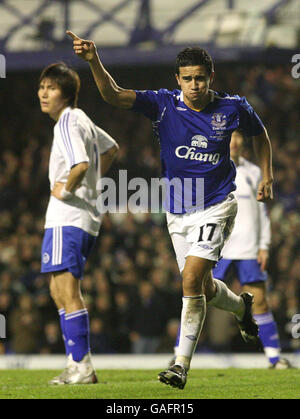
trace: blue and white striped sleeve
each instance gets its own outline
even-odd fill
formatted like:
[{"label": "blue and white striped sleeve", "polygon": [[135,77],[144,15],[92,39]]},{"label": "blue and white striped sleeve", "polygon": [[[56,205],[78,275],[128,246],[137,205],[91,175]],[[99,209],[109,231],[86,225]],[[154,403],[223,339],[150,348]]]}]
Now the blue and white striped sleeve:
[{"label": "blue and white striped sleeve", "polygon": [[70,169],[74,166],[80,163],[85,162],[89,162],[89,158],[85,147],[84,136],[77,122],[77,116],[72,114],[72,112],[67,112],[59,119],[58,124],[58,139],[59,147],[63,155],[67,165]]}]

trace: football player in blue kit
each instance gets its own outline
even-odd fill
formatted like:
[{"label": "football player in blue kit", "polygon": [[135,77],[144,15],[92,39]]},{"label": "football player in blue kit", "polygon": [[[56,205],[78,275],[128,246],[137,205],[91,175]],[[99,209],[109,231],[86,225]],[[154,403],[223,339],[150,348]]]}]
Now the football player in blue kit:
[{"label": "football player in blue kit", "polygon": [[142,113],[152,121],[160,143],[162,175],[167,184],[176,179],[175,186],[169,188],[166,199],[167,222],[183,281],[183,300],[181,318],[181,330],[178,351],[175,364],[159,374],[158,379],[164,383],[183,390],[186,383],[188,370],[205,320],[207,303],[217,307],[234,313],[238,321],[242,335],[246,341],[257,341],[258,328],[252,316],[253,295],[245,292],[239,296],[230,291],[223,282],[212,278],[211,271],[220,256],[225,241],[233,227],[237,209],[237,202],[232,193],[236,188],[234,180],[236,173],[234,164],[230,159],[230,141],[232,132],[238,128],[243,129],[247,135],[253,137],[253,142],[262,173],[262,179],[258,186],[257,201],[266,201],[273,198],[272,187],[273,178],[271,145],[265,127],[247,100],[236,95],[232,96],[209,89],[214,77],[213,61],[206,51],[200,48],[187,48],[179,53],[176,60],[176,78],[179,88],[173,91],[162,89],[158,91],[136,91],[119,87],[100,61],[94,42],[81,39],[71,32],[66,32],[73,40],[73,49],[78,56],[88,62],[100,93],[106,102],[117,107]]}]

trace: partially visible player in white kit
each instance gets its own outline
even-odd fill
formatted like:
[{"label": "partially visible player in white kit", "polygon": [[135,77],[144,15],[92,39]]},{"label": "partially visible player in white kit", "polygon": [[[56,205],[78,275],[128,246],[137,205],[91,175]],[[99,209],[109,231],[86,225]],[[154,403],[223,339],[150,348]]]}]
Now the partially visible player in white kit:
[{"label": "partially visible player in white kit", "polygon": [[[157,376],[162,383],[181,389],[185,387],[190,364],[205,320],[207,303],[234,313],[238,320],[243,337],[248,341],[257,340],[258,328],[252,317],[252,309],[253,296],[248,293],[238,296],[231,292],[222,281],[212,279],[211,270],[219,259],[225,240],[232,230],[237,208],[237,204],[233,194],[234,189],[235,167],[231,161],[229,146],[232,132],[238,128],[243,128],[252,137],[263,174],[257,193],[257,199],[263,201],[272,199],[272,185],[273,179],[271,158],[272,152],[267,132],[262,122],[246,99],[211,90],[210,86],[214,77],[213,60],[203,48],[186,48],[177,55],[175,69],[175,76],[179,88],[172,91],[166,89],[139,91],[120,87],[103,66],[98,54],[94,42],[81,39],[71,32],[66,33],[72,37],[74,51],[81,58],[88,61],[99,91],[105,101],[116,107],[142,113],[151,120],[160,145],[162,176],[167,186],[175,180],[176,184],[167,191],[166,204],[168,229],[172,240],[183,282],[183,297],[180,340],[175,364]],[[204,194],[198,197],[199,188]],[[204,188],[198,187],[203,180]]]},{"label": "partially visible player in white kit", "polygon": [[256,321],[259,326],[259,337],[264,348],[265,353],[270,363],[270,368],[279,369],[284,369],[292,367],[286,359],[280,357],[280,345],[277,327],[268,303],[266,283],[268,276],[266,271],[269,255],[269,249],[271,241],[271,225],[265,204],[256,201],[256,191],[261,178],[261,172],[259,167],[242,157],[244,142],[244,135],[242,131],[237,130],[232,134],[230,146],[230,155],[236,166],[237,171],[236,180],[237,189],[235,193],[238,203],[238,210],[234,228],[222,251],[222,258],[213,270],[213,277],[220,280],[225,280],[229,271],[234,268],[244,292],[249,292],[254,295],[253,314]]},{"label": "partially visible player in white kit", "polygon": [[63,63],[56,63],[45,68],[40,76],[38,94],[41,110],[55,120],[54,137],[50,156],[49,175],[51,194],[46,215],[45,232],[42,247],[42,273],[51,273],[50,292],[59,312],[61,327],[68,359],[66,368],[61,375],[51,380],[50,384],[82,384],[97,383],[97,378],[91,361],[89,341],[89,319],[80,288],[80,281],[83,277],[85,263],[95,243],[101,224],[101,217],[96,208],[97,193],[96,186],[99,179],[109,168],[118,150],[118,145],[108,134],[94,124],[82,110],[76,108],[80,83],[78,74]]}]

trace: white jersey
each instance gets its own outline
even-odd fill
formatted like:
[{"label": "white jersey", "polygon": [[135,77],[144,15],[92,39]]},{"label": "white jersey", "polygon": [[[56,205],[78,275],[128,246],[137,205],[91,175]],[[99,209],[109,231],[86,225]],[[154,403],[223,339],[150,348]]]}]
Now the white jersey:
[{"label": "white jersey", "polygon": [[78,108],[74,109],[67,107],[61,115],[54,128],[54,137],[50,156],[49,171],[50,188],[52,190],[56,182],[66,183],[71,169],[75,165],[84,162],[89,162],[89,167],[85,176],[81,183],[80,187],[76,190],[73,197],[67,201],[62,201],[51,195],[47,210],[45,228],[51,228],[59,226],[72,226],[80,228],[90,234],[94,236],[98,235],[101,222],[101,217],[96,208],[97,193],[96,186],[101,174],[100,167],[100,155],[112,148],[116,143],[108,134],[94,124],[83,111]]},{"label": "white jersey", "polygon": [[225,245],[221,254],[224,259],[256,259],[259,249],[268,250],[271,239],[270,221],[267,212],[265,204],[261,203],[256,200],[258,185],[261,179],[261,172],[259,167],[243,158],[241,156],[237,168],[236,183],[237,188],[234,193],[237,199],[238,205],[238,209],[234,228],[228,240]]}]

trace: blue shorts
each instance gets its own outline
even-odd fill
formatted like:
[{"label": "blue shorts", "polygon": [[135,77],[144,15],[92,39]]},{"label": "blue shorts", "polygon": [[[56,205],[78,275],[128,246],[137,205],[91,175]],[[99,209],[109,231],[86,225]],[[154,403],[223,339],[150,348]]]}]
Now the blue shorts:
[{"label": "blue shorts", "polygon": [[91,235],[79,228],[70,226],[64,227],[57,227],[45,229],[45,232],[42,245],[41,258],[41,272],[45,273],[68,270],[75,278],[82,279],[85,264],[88,257],[95,244],[97,238]]},{"label": "blue shorts", "polygon": [[236,260],[222,259],[218,261],[213,271],[213,277],[220,280],[224,281],[229,270],[233,267],[237,275],[241,285],[252,284],[250,283],[266,281],[268,278],[267,273],[261,271],[260,266],[256,259],[246,260]]}]

